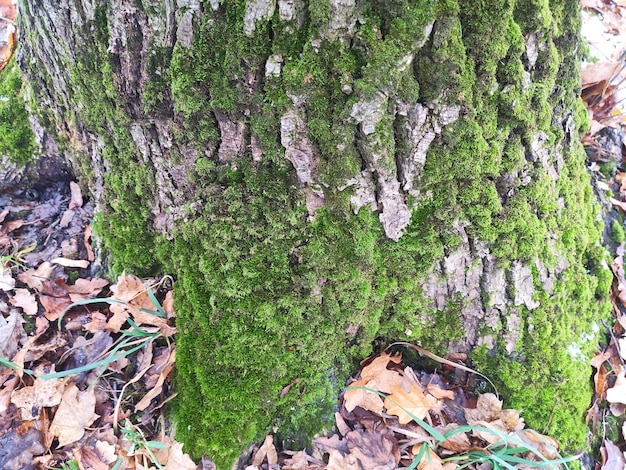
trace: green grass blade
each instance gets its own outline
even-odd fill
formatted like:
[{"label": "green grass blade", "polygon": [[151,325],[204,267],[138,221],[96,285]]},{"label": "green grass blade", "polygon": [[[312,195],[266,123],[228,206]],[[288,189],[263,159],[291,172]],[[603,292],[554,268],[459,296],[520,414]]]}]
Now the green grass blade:
[{"label": "green grass blade", "polygon": [[165,312],[152,291],[152,288],[147,284],[145,284],[146,290],[149,297],[156,309],[156,312],[151,311],[147,311],[152,312],[156,315],[163,318],[166,318],[166,312]]},{"label": "green grass blade", "polygon": [[420,450],[409,467],[407,467],[407,470],[413,470],[418,466],[422,459],[428,447],[429,446],[425,443],[424,442],[420,448]]},{"label": "green grass blade", "polygon": [[33,375],[33,371],[29,369],[26,369],[21,367],[17,364],[13,362],[0,357],[0,365],[14,370],[20,372],[20,371],[29,375]]},{"label": "green grass blade", "polygon": [[38,377],[46,380],[51,379],[60,378],[92,370],[102,366],[106,366],[135,352],[144,347],[144,343],[141,344],[131,349],[118,354],[110,355],[99,361],[75,368],[50,374],[45,374]]}]

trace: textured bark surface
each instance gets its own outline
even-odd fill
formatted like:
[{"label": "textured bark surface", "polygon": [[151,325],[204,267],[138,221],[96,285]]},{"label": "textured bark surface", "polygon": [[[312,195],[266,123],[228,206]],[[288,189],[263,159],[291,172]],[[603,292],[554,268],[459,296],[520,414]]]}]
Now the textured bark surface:
[{"label": "textured bark surface", "polygon": [[[565,441],[579,446],[584,433],[581,414],[587,394],[583,359],[569,357],[564,350],[589,332],[603,307],[599,299],[610,277],[596,242],[600,232],[579,142],[583,116],[578,93],[578,10],[570,1],[448,2],[364,2],[349,0],[152,1],[22,0],[20,63],[29,79],[40,122],[55,139],[101,210],[97,227],[116,269],[165,270],[178,277],[180,432],[195,453],[210,452],[227,459],[273,424],[287,438],[314,429],[300,419],[309,406],[327,411],[352,362],[370,351],[374,340],[412,339],[437,350],[471,351],[478,365],[492,370],[515,405],[532,409],[531,418],[564,432]],[[280,389],[297,377],[304,386],[279,400]],[[531,384],[545,387],[545,394],[527,393]]]}]

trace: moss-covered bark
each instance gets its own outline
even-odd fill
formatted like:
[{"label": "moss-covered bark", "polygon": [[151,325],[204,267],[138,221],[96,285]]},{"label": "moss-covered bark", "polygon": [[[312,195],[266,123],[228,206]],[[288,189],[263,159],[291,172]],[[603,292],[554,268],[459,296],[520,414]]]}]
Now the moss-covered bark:
[{"label": "moss-covered bark", "polygon": [[[88,2],[71,1],[69,12],[56,12],[46,1],[23,1],[24,67],[61,136],[66,136],[69,155],[101,204],[97,227],[116,269],[171,273],[176,276],[178,433],[193,454],[207,453],[225,468],[245,446],[272,427],[286,442],[302,440],[325,425],[337,393],[358,359],[390,340],[416,341],[442,355],[448,349],[469,351],[480,369],[498,382],[510,406],[524,408],[527,422],[554,435],[573,449],[584,445],[583,413],[589,398],[585,357],[594,345],[584,339],[607,306],[604,298],[610,278],[598,240],[601,232],[579,142],[582,110],[578,97],[578,7],[574,1],[529,0],[340,2],[331,0],[270,2],[117,2],[92,8]],[[52,51],[44,45],[65,39]],[[295,383],[283,398],[280,390]]]}]

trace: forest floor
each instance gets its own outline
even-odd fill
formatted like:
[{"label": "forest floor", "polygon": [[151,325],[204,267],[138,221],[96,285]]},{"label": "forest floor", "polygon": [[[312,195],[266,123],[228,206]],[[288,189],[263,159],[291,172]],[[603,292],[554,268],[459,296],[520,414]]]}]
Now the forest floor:
[{"label": "forest floor", "polygon": [[[113,283],[97,275],[102,269],[91,239],[92,206],[73,181],[40,191],[36,180],[27,188],[4,187],[0,193],[0,401],[0,469],[213,469],[210,455],[196,463],[185,454],[166,417],[165,408],[175,396],[171,382],[175,359],[175,321],[170,278],[140,279],[125,273]],[[250,470],[262,469],[309,470],[416,468],[422,470],[465,468],[556,468],[578,459],[583,467],[608,470],[625,467],[626,403],[626,279],[624,271],[626,192],[625,152],[620,84],[624,75],[623,44],[616,43],[603,59],[583,70],[583,96],[591,115],[591,131],[585,139],[593,183],[605,202],[610,235],[605,242],[613,254],[614,281],[611,294],[615,315],[614,325],[606,325],[606,340],[589,364],[595,392],[586,418],[590,428],[590,447],[579,455],[562,458],[557,440],[525,427],[519,411],[506,409],[486,377],[467,367],[462,356],[439,357],[415,345],[399,342],[376,356],[366,358],[339,398],[335,419],[336,434],[316,438],[307,450],[285,449],[270,434],[241,457],[238,467]],[[585,0],[589,22],[601,12],[608,31],[623,29],[626,9],[619,0]],[[411,352],[424,360],[402,362]],[[282,390],[286,395],[297,379]]]}]

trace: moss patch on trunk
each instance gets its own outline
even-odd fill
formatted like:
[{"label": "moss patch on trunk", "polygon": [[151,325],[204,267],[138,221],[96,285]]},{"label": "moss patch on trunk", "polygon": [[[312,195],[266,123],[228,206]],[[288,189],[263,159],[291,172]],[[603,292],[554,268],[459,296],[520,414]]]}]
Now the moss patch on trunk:
[{"label": "moss patch on trunk", "polygon": [[[329,17],[330,2],[307,2],[303,22],[281,20],[279,13],[255,23],[253,35],[244,34],[245,1],[226,1],[215,11],[208,7],[195,26],[193,48],[178,46],[170,53],[158,47],[142,97],[142,116],[136,117],[116,85],[117,63],[107,48],[107,7],[98,7],[91,31],[85,30],[86,51],[72,72],[80,119],[103,139],[106,203],[98,217],[97,230],[114,262],[113,269],[144,273],[159,270],[176,275],[177,343],[178,434],[194,457],[206,453],[226,469],[248,443],[273,428],[288,446],[305,445],[311,433],[334,424],[328,421],[337,393],[358,362],[378,345],[394,340],[416,341],[440,355],[463,339],[464,298],[452,296],[442,310],[424,295],[424,282],[439,262],[463,243],[456,227],[461,220],[473,247],[486,246],[503,270],[519,263],[532,267],[535,308],[522,303],[502,313],[499,324],[481,325],[481,335],[500,337],[514,327],[519,333],[514,349],[502,339],[475,351],[473,358],[479,369],[499,384],[508,406],[523,408],[529,425],[546,431],[574,450],[584,445],[583,413],[590,397],[586,356],[593,348],[593,324],[608,310],[606,298],[610,278],[598,240],[601,231],[579,140],[578,13],[576,2],[529,0],[396,2],[360,5],[351,42],[318,37]],[[402,119],[396,108],[399,102],[428,104],[437,101],[459,107],[459,119],[443,128],[432,143],[414,188],[419,194],[406,195],[413,216],[398,242],[387,239],[377,213],[364,206],[354,215],[350,203],[354,188],[341,189],[364,166],[361,129],[351,114],[356,102],[374,98],[382,88],[391,98],[368,143],[377,145],[393,168],[395,156],[408,152],[401,141]],[[163,117],[170,105],[176,144],[198,151],[193,171],[186,176],[196,189],[187,214],[168,235],[157,235],[149,208],[156,195],[154,169],[140,154],[131,136],[132,122]],[[317,170],[326,203],[310,221],[305,197],[280,140],[281,118],[300,98],[311,140],[320,155]],[[245,157],[226,163],[218,161],[221,115],[244,124]],[[279,76],[265,76],[265,65],[271,54],[283,58]],[[554,287],[544,286],[542,268],[554,273]],[[253,160],[253,145],[263,147],[262,159]],[[485,290],[482,304],[492,307]],[[283,398],[280,390],[295,383]],[[82,172],[89,174],[88,158]]]}]

